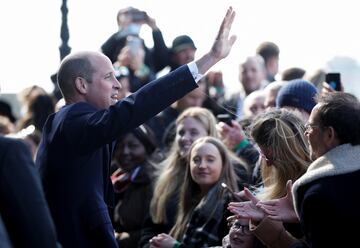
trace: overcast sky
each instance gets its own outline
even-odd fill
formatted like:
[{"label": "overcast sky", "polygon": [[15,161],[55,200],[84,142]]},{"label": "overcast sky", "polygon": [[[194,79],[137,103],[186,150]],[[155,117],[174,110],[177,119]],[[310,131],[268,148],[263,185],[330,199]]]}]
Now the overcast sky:
[{"label": "overcast sky", "polygon": [[[104,41],[117,30],[116,14],[119,9],[131,5],[146,11],[150,16],[154,17],[163,33],[166,43],[170,46],[173,39],[178,35],[189,34],[198,46],[197,57],[209,50],[228,5],[233,6],[237,14],[232,31],[238,38],[230,55],[213,69],[223,71],[226,85],[231,90],[238,86],[238,65],[248,56],[253,55],[258,44],[264,41],[272,41],[279,45],[281,51],[280,58],[280,71],[295,66],[304,68],[309,72],[325,66],[326,62],[336,56],[350,57],[360,62],[360,38],[358,25],[360,21],[356,1],[306,0],[223,0],[219,1],[197,0],[168,1],[152,0],[143,1],[97,0],[68,0],[70,39],[69,44],[73,51],[86,50],[98,50]],[[57,70],[59,63],[60,27],[61,21],[60,0],[2,0],[0,5],[0,25],[1,35],[0,58],[0,85],[3,93],[15,93],[28,86],[38,84],[50,92],[53,87],[49,77]],[[144,26],[141,34],[145,39],[148,46],[152,46],[150,30]]]}]

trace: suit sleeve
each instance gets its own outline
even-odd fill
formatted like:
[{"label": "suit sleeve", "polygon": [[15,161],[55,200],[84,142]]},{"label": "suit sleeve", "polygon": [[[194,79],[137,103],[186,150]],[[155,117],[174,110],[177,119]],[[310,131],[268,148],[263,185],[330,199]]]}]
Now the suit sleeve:
[{"label": "suit sleeve", "polygon": [[67,138],[70,144],[79,145],[92,149],[114,141],[120,135],[130,131],[154,116],[180,98],[197,87],[197,85],[187,65],[186,65],[173,72],[146,85],[135,93],[120,101],[116,104],[105,110],[95,111],[89,108],[85,111],[72,111],[75,113],[70,115],[65,124],[66,128]]},{"label": "suit sleeve", "polygon": [[40,181],[28,149],[21,141],[13,140],[2,146],[3,151],[0,163],[0,200],[1,198],[0,210],[4,223],[12,243],[16,247],[56,247],[56,235],[55,230],[45,198],[42,189]]}]

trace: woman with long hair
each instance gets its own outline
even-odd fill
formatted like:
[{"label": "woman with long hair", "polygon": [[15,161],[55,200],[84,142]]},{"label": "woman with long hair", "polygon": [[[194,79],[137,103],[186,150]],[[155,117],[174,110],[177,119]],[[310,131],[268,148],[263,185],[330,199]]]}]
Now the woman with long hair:
[{"label": "woman with long hair", "polygon": [[[250,219],[250,228],[258,238],[266,244],[268,239],[264,237],[264,233],[258,233],[256,226],[260,223],[275,227],[276,224],[268,219],[266,214],[261,208],[256,205],[259,200],[268,200],[280,198],[286,196],[287,192],[287,184],[288,180],[295,181],[305,173],[311,161],[308,145],[304,135],[304,122],[292,112],[282,109],[277,109],[265,113],[255,118],[251,126],[251,135],[258,147],[261,155],[261,168],[262,186],[254,190],[255,196],[246,188],[240,195],[250,201],[240,202],[231,202],[228,209],[240,218]],[[301,237],[300,225],[284,223],[285,228],[295,236]],[[265,236],[271,234],[268,232]]]},{"label": "woman with long hair", "polygon": [[184,178],[186,165],[186,154],[192,143],[198,138],[208,136],[218,137],[216,127],[216,119],[210,111],[204,108],[198,107],[191,107],[181,113],[175,121],[176,127],[176,136],[171,148],[165,160],[159,164],[159,174],[155,183],[154,192],[150,205],[150,215],[144,223],[142,235],[140,242],[140,247],[149,247],[149,240],[154,236],[160,233],[168,233],[174,224],[179,200],[179,191]]},{"label": "woman with long hair", "polygon": [[207,247],[215,245],[221,245],[222,238],[227,234],[227,220],[228,214],[226,207],[232,196],[228,191],[224,190],[221,184],[225,183],[231,190],[238,190],[235,171],[233,167],[232,158],[229,151],[224,144],[220,140],[213,137],[202,137],[194,142],[190,148],[187,160],[188,164],[185,171],[184,181],[181,187],[179,208],[175,224],[171,229],[169,234],[160,234],[152,238],[150,242],[152,247],[157,247],[164,248],[182,245],[186,247]]},{"label": "woman with long hair", "polygon": [[[142,237],[140,243],[140,247],[149,247],[149,239],[160,233],[168,233],[175,223],[175,219],[178,209],[180,189],[185,177],[186,167],[186,156],[192,143],[197,139],[206,136],[219,137],[216,127],[216,120],[213,114],[207,109],[199,107],[191,107],[182,112],[176,120],[176,136],[168,155],[166,159],[159,165],[160,169],[160,173],[156,182],[153,197],[150,206],[150,217],[145,221]],[[246,170],[242,170],[244,176],[237,181],[241,182],[247,178]],[[244,163],[240,163],[239,168],[243,168]]]},{"label": "woman with long hair", "polygon": [[254,120],[251,126],[251,136],[259,147],[261,158],[261,175],[264,186],[256,196],[261,200],[280,198],[286,195],[286,184],[288,180],[295,181],[306,172],[307,168],[311,161],[309,151],[308,144],[304,135],[304,125],[303,121],[291,112],[283,109],[279,109],[265,113]]}]

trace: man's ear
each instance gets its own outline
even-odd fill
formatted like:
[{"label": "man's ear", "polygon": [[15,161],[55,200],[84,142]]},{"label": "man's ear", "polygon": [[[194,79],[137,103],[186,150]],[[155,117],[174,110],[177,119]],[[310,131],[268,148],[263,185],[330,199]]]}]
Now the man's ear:
[{"label": "man's ear", "polygon": [[85,79],[81,77],[76,77],[75,81],[75,85],[76,91],[81,94],[82,94],[82,95],[87,93],[87,83],[86,79]]},{"label": "man's ear", "polygon": [[325,142],[327,147],[331,149],[339,145],[340,143],[338,136],[335,130],[332,126],[328,126],[330,127],[326,127],[325,134]]}]

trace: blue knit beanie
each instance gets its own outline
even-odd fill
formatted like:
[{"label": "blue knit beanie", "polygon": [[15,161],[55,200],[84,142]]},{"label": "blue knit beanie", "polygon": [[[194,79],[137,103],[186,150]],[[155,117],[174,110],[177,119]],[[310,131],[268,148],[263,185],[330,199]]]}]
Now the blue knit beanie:
[{"label": "blue knit beanie", "polygon": [[301,79],[296,79],[290,81],[282,87],[278,93],[276,100],[276,108],[286,107],[284,106],[299,108],[304,110],[309,113],[310,113],[313,108],[316,104],[315,99],[314,99],[318,92],[315,86],[311,83],[305,80]]}]

